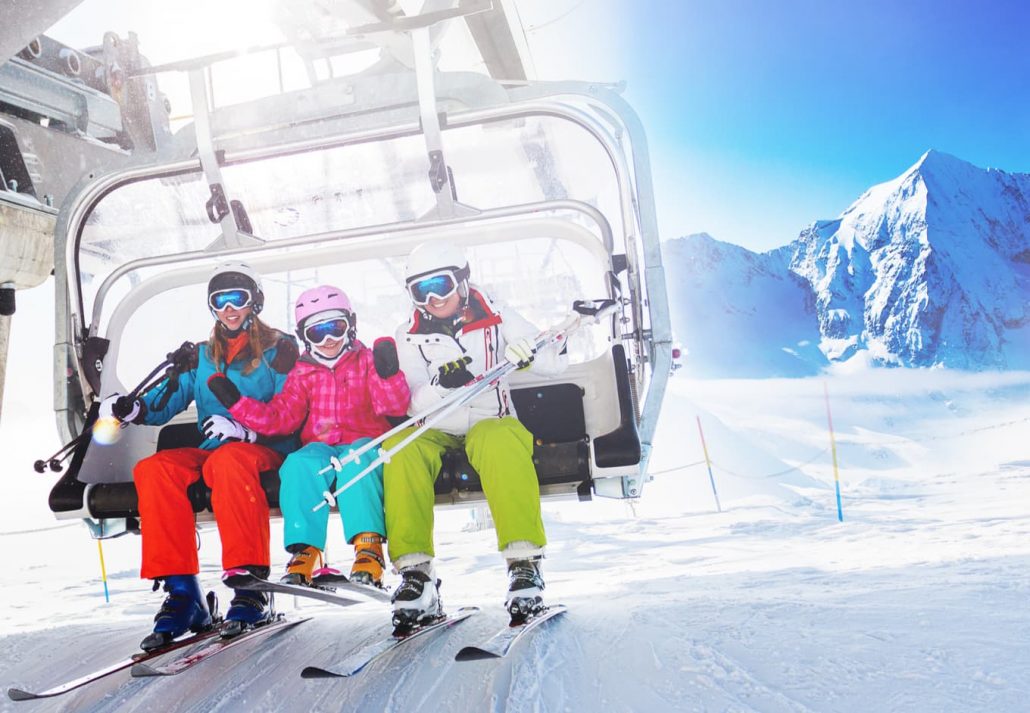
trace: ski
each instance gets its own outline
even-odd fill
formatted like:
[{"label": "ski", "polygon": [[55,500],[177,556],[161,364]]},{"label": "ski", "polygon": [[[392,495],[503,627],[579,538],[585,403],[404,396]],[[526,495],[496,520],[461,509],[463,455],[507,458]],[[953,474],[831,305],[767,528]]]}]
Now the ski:
[{"label": "ski", "polygon": [[225,584],[234,589],[245,589],[305,597],[342,606],[348,606],[375,601],[388,603],[390,599],[389,593],[381,589],[351,582],[344,575],[326,575],[316,578],[314,586],[284,584],[261,579],[244,570],[232,570],[222,579]]},{"label": "ski", "polygon": [[485,642],[477,646],[467,646],[461,649],[455,656],[455,661],[465,661],[500,658],[506,656],[511,649],[524,635],[544,622],[565,612],[567,608],[561,604],[555,604],[546,608],[522,622],[506,626]]},{"label": "ski", "polygon": [[176,675],[213,656],[246,641],[266,637],[307,621],[310,617],[288,620],[279,615],[277,619],[267,624],[261,625],[230,638],[214,637],[195,651],[183,654],[160,666],[151,666],[143,662],[137,663],[130,668],[130,674],[134,677],[165,676]]},{"label": "ski", "polygon": [[351,581],[346,575],[331,572],[323,574],[315,574],[312,580],[312,587],[318,590],[332,592],[341,591],[373,599],[377,601],[389,603],[391,599],[391,595],[387,589],[359,583]]},{"label": "ski", "polygon": [[39,692],[32,692],[16,688],[9,688],[7,692],[9,697],[15,701],[31,700],[51,697],[63,694],[123,670],[175,651],[204,641],[218,636],[219,632],[218,627],[179,640],[173,641],[149,652],[139,652],[108,666],[59,685]]},{"label": "ski", "polygon": [[415,638],[434,632],[440,632],[468,618],[478,611],[478,607],[466,607],[458,610],[455,614],[415,628],[402,634],[395,633],[360,647],[349,655],[337,665],[331,668],[324,668],[309,666],[303,669],[301,673],[302,678],[324,678],[347,677],[355,675],[372,662],[401,645]]}]

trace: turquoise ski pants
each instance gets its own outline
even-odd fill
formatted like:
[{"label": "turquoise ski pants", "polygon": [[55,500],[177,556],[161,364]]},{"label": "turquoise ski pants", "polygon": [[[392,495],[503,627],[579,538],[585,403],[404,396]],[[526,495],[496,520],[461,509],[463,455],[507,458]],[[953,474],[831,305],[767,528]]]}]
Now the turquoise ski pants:
[{"label": "turquoise ski pants", "polygon": [[[440,471],[442,454],[448,449],[464,447],[470,463],[478,473],[496,528],[499,551],[514,541],[528,541],[542,548],[546,543],[540,503],[539,484],[533,460],[533,436],[515,417],[485,419],[473,425],[464,439],[432,428],[394,455],[385,467],[386,513],[390,558],[394,561],[407,554],[420,553],[434,556],[433,535],[435,494],[434,483]],[[385,441],[383,448],[387,450],[408,436],[412,429],[407,429]]]},{"label": "turquoise ski pants", "polygon": [[[357,460],[345,464],[338,474],[334,469],[320,475],[318,471],[330,464],[330,457],[342,458],[353,448],[357,448],[372,439],[362,438],[351,443],[334,446],[318,442],[310,443],[287,456],[280,470],[280,505],[284,522],[284,547],[301,543],[324,550],[330,510],[326,507],[312,513],[312,508],[322,501],[324,492],[333,490],[347,482],[371,463],[378,456],[378,448],[370,449]],[[372,532],[385,536],[383,468],[379,466],[341,494],[337,502],[346,540],[349,544],[359,533]]]}]

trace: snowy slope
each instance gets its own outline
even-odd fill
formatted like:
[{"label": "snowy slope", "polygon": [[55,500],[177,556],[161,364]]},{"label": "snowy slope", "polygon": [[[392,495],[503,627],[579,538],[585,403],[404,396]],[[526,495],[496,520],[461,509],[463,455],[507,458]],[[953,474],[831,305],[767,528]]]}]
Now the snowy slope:
[{"label": "snowy slope", "polygon": [[[828,360],[843,361],[856,356],[882,363],[916,366],[942,365],[960,368],[1030,369],[1030,175],[981,169],[942,152],[930,151],[900,177],[869,189],[836,220],[812,223],[791,245],[761,255],[702,236],[692,236],[665,244],[675,326],[690,355],[685,364],[690,374],[725,376],[787,376],[814,372]],[[747,356],[741,358],[739,332],[747,337]],[[721,325],[728,326],[727,339],[719,339]],[[795,356],[798,363],[784,363],[784,354]]]},{"label": "snowy slope", "polygon": [[[549,502],[545,514],[550,540],[547,597],[570,604],[570,614],[541,630],[507,661],[454,663],[454,652],[501,626],[504,579],[490,531],[466,532],[467,512],[437,512],[439,566],[446,606],[479,605],[484,612],[437,640],[413,643],[350,680],[310,681],[298,677],[305,664],[329,664],[349,647],[386,629],[386,612],[374,606],[346,610],[310,603],[279,602],[288,615],[314,618],[262,646],[244,645],[173,679],[132,679],[124,672],[56,700],[16,703],[0,696],[0,711],[481,711],[888,711],[1025,710],[1028,696],[1030,563],[1030,413],[1030,372],[966,373],[947,370],[868,370],[834,365],[826,381],[833,407],[846,521],[836,522],[822,378],[747,380],[672,380],[655,444],[652,481],[639,501]],[[96,546],[79,523],[54,523],[45,503],[51,477],[31,473],[31,461],[56,446],[49,394],[49,363],[39,358],[12,361],[0,439],[8,471],[0,507],[0,605],[0,686],[45,687],[131,653],[148,629],[161,597],[138,579],[139,538],[126,537],[104,543],[112,600],[104,604]],[[202,533],[203,582],[226,595],[218,583],[219,548],[216,532]],[[716,512],[697,432],[697,416],[704,428],[723,511]],[[50,298],[44,288],[19,295],[27,313]],[[331,530],[331,561],[347,562],[341,532]],[[286,555],[274,550],[278,568]]]},{"label": "snowy slope", "polygon": [[[439,566],[446,606],[479,605],[485,611],[437,640],[413,643],[350,680],[310,681],[298,677],[305,664],[329,664],[355,644],[385,631],[387,613],[373,605],[343,610],[320,604],[279,602],[290,615],[315,618],[261,646],[248,644],[170,680],[133,680],[125,672],[53,701],[17,704],[0,699],[0,711],[318,711],[341,710],[442,711],[865,711],[1020,710],[1030,690],[1027,677],[1030,520],[1024,506],[1030,496],[1030,373],[966,374],[943,371],[874,371],[829,378],[837,430],[846,522],[836,522],[821,380],[705,381],[674,380],[655,448],[655,478],[639,502],[548,503],[548,597],[572,607],[566,618],[550,623],[507,661],[454,663],[455,651],[501,626],[504,579],[489,531],[463,532],[464,512],[439,512]],[[105,543],[113,600],[103,604],[95,548],[80,524],[54,530],[0,535],[5,551],[0,686],[43,687],[133,651],[161,598],[137,578],[139,538],[123,538]],[[201,554],[204,584],[217,589],[218,536],[205,530]],[[716,513],[693,417],[703,422],[724,512]],[[37,498],[20,503],[21,517],[5,504],[5,524],[51,527],[49,522],[25,522],[46,491],[39,486]],[[330,545],[332,559],[346,562],[338,531]]]}]

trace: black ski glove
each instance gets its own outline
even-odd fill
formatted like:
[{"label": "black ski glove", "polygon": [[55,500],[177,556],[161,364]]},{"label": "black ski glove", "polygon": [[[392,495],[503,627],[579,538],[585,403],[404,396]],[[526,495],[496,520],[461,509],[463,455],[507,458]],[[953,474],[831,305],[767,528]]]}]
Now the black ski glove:
[{"label": "black ski glove", "polygon": [[167,359],[171,364],[171,368],[178,373],[185,373],[197,368],[198,362],[197,348],[195,344],[186,340],[179,348],[167,355]]},{"label": "black ski glove", "polygon": [[395,340],[386,336],[375,340],[373,348],[373,354],[375,370],[379,376],[384,379],[391,377],[399,372],[399,361]]},{"label": "black ski glove", "polygon": [[215,373],[208,379],[207,383],[208,387],[223,406],[228,409],[237,403],[241,399],[241,394],[237,386],[222,373]]},{"label": "black ski glove", "polygon": [[281,374],[287,374],[293,367],[299,357],[299,351],[295,340],[291,337],[287,336],[283,336],[276,344],[276,355],[270,364],[273,370]]},{"label": "black ski glove", "polygon": [[461,387],[472,381],[476,377],[468,371],[467,367],[472,361],[471,357],[467,356],[444,364],[439,367],[438,384],[447,389],[452,389]]},{"label": "black ski glove", "polygon": [[99,410],[99,418],[104,419],[112,418],[124,423],[141,423],[146,415],[146,405],[141,399],[119,394],[112,394],[101,402]]}]

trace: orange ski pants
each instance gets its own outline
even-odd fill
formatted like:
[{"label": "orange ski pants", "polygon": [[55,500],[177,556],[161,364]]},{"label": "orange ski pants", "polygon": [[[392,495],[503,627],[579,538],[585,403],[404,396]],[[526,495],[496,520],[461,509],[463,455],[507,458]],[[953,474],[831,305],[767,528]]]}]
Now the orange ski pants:
[{"label": "orange ski pants", "polygon": [[221,541],[223,570],[246,565],[270,566],[269,507],[259,479],[260,472],[279,468],[284,457],[275,451],[262,445],[233,442],[214,449],[182,448],[163,450],[137,462],[133,474],[138,497],[142,543],[141,578],[152,579],[169,575],[199,573],[194,511],[186,492],[188,487],[201,478],[212,491],[210,499]]}]

